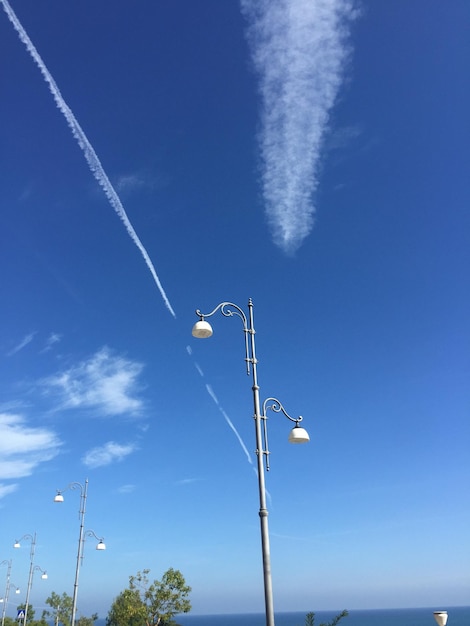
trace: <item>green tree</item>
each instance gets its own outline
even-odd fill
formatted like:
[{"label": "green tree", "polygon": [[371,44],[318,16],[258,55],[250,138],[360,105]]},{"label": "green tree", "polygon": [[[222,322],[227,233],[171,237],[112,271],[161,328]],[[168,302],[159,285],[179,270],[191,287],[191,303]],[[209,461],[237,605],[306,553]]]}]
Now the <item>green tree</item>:
[{"label": "green tree", "polygon": [[[330,622],[326,623],[322,623],[318,626],[337,626],[338,622],[344,617],[348,616],[348,610],[344,610],[336,615]],[[310,612],[306,614],[305,622],[305,626],[315,626],[315,612]]]},{"label": "green tree", "polygon": [[98,619],[98,615],[99,614],[95,613],[90,617],[80,616],[78,620],[76,622],[76,626],[94,626],[94,622]]},{"label": "green tree", "polygon": [[173,618],[177,614],[190,612],[191,604],[188,597],[191,590],[180,571],[170,568],[164,573],[161,581],[155,579],[151,584],[148,577],[150,570],[146,569],[129,578],[129,588],[120,593],[112,605],[107,618],[107,626],[172,626],[176,624]]},{"label": "green tree", "polygon": [[47,617],[52,617],[54,621],[55,626],[59,626],[59,622],[65,626],[69,626],[71,619],[73,599],[64,592],[61,596],[53,591],[49,597],[45,601],[52,609],[52,611],[46,610],[43,611],[42,616],[45,621]]},{"label": "green tree", "polygon": [[139,591],[135,589],[124,589],[117,597],[114,601],[108,614],[106,622],[107,626],[143,626],[146,622],[146,609],[145,605],[141,599]]}]

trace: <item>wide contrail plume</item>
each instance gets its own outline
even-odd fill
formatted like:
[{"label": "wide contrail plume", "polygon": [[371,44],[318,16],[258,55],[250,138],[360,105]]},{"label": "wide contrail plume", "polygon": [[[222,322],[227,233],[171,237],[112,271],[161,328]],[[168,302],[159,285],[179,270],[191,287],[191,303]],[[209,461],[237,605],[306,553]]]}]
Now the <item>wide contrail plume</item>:
[{"label": "wide contrail plume", "polygon": [[97,155],[71,110],[66,103],[56,83],[16,15],[7,0],[0,0],[9,19],[18,33],[21,41],[25,44],[27,50],[39,68],[59,109],[63,114],[74,136],[83,152],[90,169],[95,178],[103,189],[110,203],[124,224],[129,235],[140,251],[167,307],[171,314],[176,317],[175,313],[168,299],[154,268],[152,261],[134,229],[127,215],[119,197],[105,172]]},{"label": "wide contrail plume", "polygon": [[259,75],[262,104],[260,133],[259,138],[262,167],[262,183],[265,208],[275,243],[287,253],[293,253],[312,229],[314,213],[313,195],[318,185],[320,157],[323,138],[328,124],[329,112],[335,101],[342,79],[342,72],[347,55],[348,23],[353,16],[353,0],[240,0],[243,13],[248,21],[248,37],[256,70]]}]

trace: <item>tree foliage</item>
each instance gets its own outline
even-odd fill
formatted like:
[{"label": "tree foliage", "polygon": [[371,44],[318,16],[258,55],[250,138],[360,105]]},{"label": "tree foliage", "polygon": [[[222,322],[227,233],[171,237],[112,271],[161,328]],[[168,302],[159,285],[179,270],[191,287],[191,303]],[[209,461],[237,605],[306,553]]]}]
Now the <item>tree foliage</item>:
[{"label": "tree foliage", "polygon": [[51,617],[54,621],[55,626],[58,626],[59,623],[64,624],[64,626],[68,626],[71,622],[72,608],[73,602],[72,597],[69,596],[64,592],[61,596],[53,591],[50,596],[45,600],[46,604],[50,606],[52,610],[44,610],[41,616],[45,619]]},{"label": "tree foliage", "polygon": [[[330,622],[326,623],[322,623],[318,626],[337,626],[338,622],[344,617],[348,616],[348,610],[343,610],[333,618]],[[305,626],[315,626],[315,612],[310,612],[306,614],[305,622]]]},{"label": "tree foliage", "polygon": [[188,596],[191,591],[180,571],[170,568],[163,575],[161,581],[157,580],[150,582],[148,576],[150,569],[140,571],[135,575],[129,577],[129,587],[119,594],[113,603],[107,617],[107,626],[171,626],[175,624],[173,617],[181,613],[188,613],[191,609],[191,604]]},{"label": "tree foliage", "polygon": [[98,619],[98,615],[99,614],[95,613],[90,617],[80,616],[78,620],[76,620],[76,626],[94,626],[94,622]]}]

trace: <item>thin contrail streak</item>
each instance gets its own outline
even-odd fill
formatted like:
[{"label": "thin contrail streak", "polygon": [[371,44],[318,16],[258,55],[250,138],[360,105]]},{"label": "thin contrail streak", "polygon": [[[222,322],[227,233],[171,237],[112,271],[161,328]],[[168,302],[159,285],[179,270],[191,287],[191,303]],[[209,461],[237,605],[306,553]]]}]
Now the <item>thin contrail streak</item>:
[{"label": "thin contrail streak", "polygon": [[[231,420],[221,405],[217,397],[210,384],[205,383],[206,390],[223,416],[226,422],[229,426],[237,438],[240,445],[245,454],[250,465],[253,465],[252,459],[250,454],[242,438]],[[204,374],[202,370],[198,364],[193,359],[193,364],[200,376],[204,378]],[[191,347],[188,344],[186,347],[187,354],[191,357],[193,356],[193,352]]]},{"label": "thin contrail streak", "polygon": [[83,152],[91,172],[103,190],[113,208],[123,222],[130,237],[140,251],[151,274],[170,313],[175,317],[177,317],[164,290],[150,258],[129,219],[118,195],[105,172],[101,163],[92,146],[73,113],[65,101],[56,83],[28,35],[13,10],[7,0],[0,0],[7,15],[25,46],[27,50],[39,68],[48,86],[57,106],[64,116],[79,146]]},{"label": "thin contrail streak", "polygon": [[247,457],[248,463],[252,464],[251,456],[248,450],[241,437],[236,429],[234,425],[224,410],[221,406],[217,398],[210,385],[206,384],[206,388],[209,394],[224,417],[229,426],[232,430],[236,436],[241,446]]}]

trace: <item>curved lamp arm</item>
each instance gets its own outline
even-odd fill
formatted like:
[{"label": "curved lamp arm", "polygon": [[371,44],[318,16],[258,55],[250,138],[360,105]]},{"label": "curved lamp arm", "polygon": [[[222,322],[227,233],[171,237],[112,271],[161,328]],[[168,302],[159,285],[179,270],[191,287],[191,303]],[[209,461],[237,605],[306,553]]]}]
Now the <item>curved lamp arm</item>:
[{"label": "curved lamp arm", "polygon": [[86,486],[84,487],[81,483],[77,482],[72,482],[63,489],[59,490],[58,489],[56,495],[54,499],[55,502],[63,502],[63,499],[64,500],[62,495],[64,491],[71,490],[75,490],[79,489],[80,491],[80,495],[83,496],[85,492]]},{"label": "curved lamp arm", "polygon": [[277,398],[269,397],[263,402],[261,419],[263,424],[263,448],[261,451],[265,458],[266,471],[270,470],[269,458],[270,452],[269,453],[267,426],[267,409],[277,413],[282,413],[287,418],[296,424],[289,434],[289,443],[305,443],[309,441],[309,436],[306,430],[298,425],[303,419],[302,415],[295,418],[289,415],[282,404]]},{"label": "curved lamp arm", "polygon": [[[86,531],[85,532],[85,536],[93,537],[98,540],[98,543],[96,547],[97,550],[105,550],[106,548],[103,537],[99,537],[93,530],[88,530]],[[83,559],[83,554],[82,557]]]},{"label": "curved lamp arm", "polygon": [[[247,375],[250,375],[250,362],[254,363],[254,358],[252,354],[250,354],[248,336],[250,333],[254,334],[254,330],[251,326],[249,329],[247,318],[242,308],[235,304],[230,302],[222,302],[213,309],[210,313],[204,314],[198,309],[196,310],[196,314],[201,319],[194,326],[192,332],[193,336],[197,338],[209,338],[212,334],[212,326],[204,319],[212,316],[219,310],[226,317],[238,316],[242,321],[245,340],[245,359],[247,370]],[[251,298],[248,306],[252,306]]]}]

